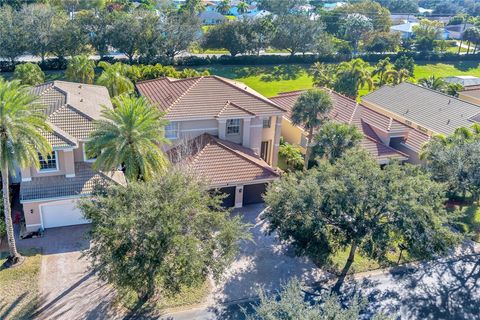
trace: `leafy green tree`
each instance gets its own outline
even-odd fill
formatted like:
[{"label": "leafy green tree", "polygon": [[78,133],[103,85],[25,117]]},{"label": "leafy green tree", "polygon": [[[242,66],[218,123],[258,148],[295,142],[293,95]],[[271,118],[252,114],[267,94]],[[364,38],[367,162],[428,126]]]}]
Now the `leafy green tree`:
[{"label": "leafy green tree", "polygon": [[332,64],[328,64],[317,62],[310,67],[310,74],[312,75],[313,79],[314,86],[318,87],[333,88],[335,81],[335,72],[336,72],[335,68]]},{"label": "leafy green tree", "polygon": [[181,7],[181,11],[186,12],[188,12],[191,17],[192,17],[203,11],[205,7],[203,0],[186,0],[185,4]]},{"label": "leafy green tree", "polygon": [[164,18],[163,23],[161,23],[160,28],[162,35],[159,40],[160,40],[159,47],[161,52],[172,60],[180,53],[187,50],[191,44],[195,41],[197,33],[200,28],[200,20],[196,17],[191,17],[182,13],[171,13]]},{"label": "leafy green tree", "polygon": [[34,4],[23,7],[20,14],[25,18],[25,31],[27,35],[29,44],[29,50],[32,54],[40,57],[43,63],[47,55],[52,49],[52,42],[54,38],[53,35],[56,30],[57,19],[62,19],[63,12],[59,12],[56,8],[49,5],[39,4]]},{"label": "leafy green tree", "polygon": [[71,20],[66,14],[62,14],[57,17],[54,26],[51,43],[51,51],[57,58],[62,59],[66,57],[89,53],[88,44],[88,37],[81,28],[76,18]]},{"label": "leafy green tree", "polygon": [[17,250],[15,240],[11,214],[11,210],[9,188],[9,175],[15,175],[15,167],[26,168],[31,166],[40,167],[38,152],[45,158],[52,152],[52,148],[41,132],[47,132],[51,130],[46,121],[46,117],[38,105],[31,105],[35,102],[35,97],[31,95],[30,88],[22,85],[17,80],[9,82],[0,78],[0,119],[2,134],[0,137],[0,167],[2,178],[3,204],[5,220],[5,225],[9,248],[9,255],[8,260],[11,266],[21,261],[21,257]]},{"label": "leafy green tree", "polygon": [[[336,295],[322,295],[323,301],[314,301],[313,303],[306,301],[301,281],[294,279],[284,285],[279,295],[270,295],[266,293],[264,289],[260,289],[258,294],[260,299],[259,305],[254,308],[254,315],[247,315],[247,320],[265,320],[284,319],[319,320],[348,320],[359,319],[361,312],[366,308],[366,302],[356,297],[353,299],[348,307],[344,306]],[[375,319],[380,320],[376,316]]]},{"label": "leafy green tree", "polygon": [[323,124],[318,132],[314,136],[313,141],[312,156],[327,160],[333,163],[339,158],[341,158],[346,151],[355,147],[358,146],[363,136],[362,134],[355,126],[332,121],[328,121]]},{"label": "leafy green tree", "polygon": [[422,86],[433,90],[441,91],[445,88],[446,84],[446,82],[441,78],[433,75],[427,78],[423,78],[419,79],[418,83]]},{"label": "leafy green tree", "polygon": [[319,41],[324,39],[323,35],[324,31],[324,26],[320,21],[311,19],[307,14],[297,13],[277,17],[274,22],[276,27],[272,38],[271,45],[277,49],[286,50],[293,56],[298,52],[304,53],[312,49],[317,46]]},{"label": "leafy green tree", "polygon": [[204,37],[202,47],[206,49],[218,49],[223,48],[228,50],[233,57],[239,54],[247,52],[249,43],[247,37],[248,30],[250,27],[247,21],[236,21],[214,26],[208,30]]},{"label": "leafy green tree", "polygon": [[92,262],[92,267],[97,270],[100,278],[115,286],[122,292],[135,292],[140,301],[146,301],[156,294],[169,295],[179,293],[183,287],[197,287],[203,284],[212,273],[217,279],[234,258],[238,250],[238,241],[249,238],[248,227],[241,223],[240,217],[230,218],[228,212],[221,208],[219,198],[211,196],[206,186],[187,173],[173,169],[151,182],[133,182],[125,186],[114,186],[96,192],[91,199],[80,202],[79,206],[87,218],[92,221],[91,238],[96,245],[86,251]]},{"label": "leafy green tree", "polygon": [[463,40],[469,41],[468,42],[467,55],[470,51],[470,47],[472,43],[476,46],[473,53],[475,53],[477,46],[480,41],[480,30],[479,28],[474,26],[474,27],[467,28],[464,32],[462,41]]},{"label": "leafy green tree", "polygon": [[141,58],[148,63],[158,56],[160,52],[160,47],[165,30],[162,30],[161,21],[162,19],[153,11],[141,10],[135,13],[135,15],[139,21],[139,27],[141,31],[137,40],[138,42],[138,53]]},{"label": "leafy green tree", "polygon": [[65,74],[66,78],[70,81],[84,83],[88,84],[92,84],[95,76],[95,62],[89,59],[89,57],[85,55],[78,55],[80,56],[75,56],[71,58],[68,62],[67,67]]},{"label": "leafy green tree", "polygon": [[448,83],[445,89],[445,93],[446,93],[449,95],[456,97],[458,97],[459,93],[459,92],[463,91],[464,87],[459,83]]},{"label": "leafy green tree", "polygon": [[84,33],[88,35],[88,41],[100,56],[101,58],[108,54],[108,47],[110,43],[110,29],[113,23],[113,17],[111,13],[106,10],[102,10],[98,12],[87,10],[89,11],[81,11],[76,14],[76,18],[79,25]]},{"label": "leafy green tree", "polygon": [[382,6],[386,8],[392,13],[404,14],[407,13],[414,14],[418,13],[418,1],[414,0],[374,0],[377,2]]},{"label": "leafy green tree", "polygon": [[7,59],[13,64],[18,58],[18,57],[25,53],[29,47],[27,35],[25,31],[25,20],[19,11],[15,11],[9,6],[0,7],[0,57]]},{"label": "leafy green tree", "polygon": [[433,50],[434,44],[434,40],[438,38],[441,34],[441,31],[443,26],[441,22],[437,21],[433,21],[425,19],[422,19],[419,24],[413,27],[413,31],[416,37],[416,45],[418,50],[425,51],[429,51]]},{"label": "leafy green tree", "polygon": [[306,0],[289,0],[285,1],[271,0],[259,0],[258,3],[259,8],[266,10],[278,15],[286,15],[289,13],[291,13],[294,8],[308,3],[307,2]]},{"label": "leafy green tree", "polygon": [[369,71],[369,64],[359,58],[346,62],[340,63],[337,69],[337,77],[334,86],[335,91],[342,93],[352,98],[357,99],[359,89],[365,86],[367,86],[370,90],[373,86],[373,81],[371,75]]},{"label": "leafy green tree", "polygon": [[135,56],[138,52],[142,37],[142,32],[141,23],[137,16],[133,14],[122,12],[116,12],[113,17],[113,21],[109,35],[112,46],[126,55],[132,64]]},{"label": "leafy green tree", "polygon": [[383,86],[386,82],[386,78],[385,74],[393,68],[393,66],[390,61],[389,57],[386,58],[381,60],[376,64],[374,69],[371,74],[373,78],[374,77],[377,76],[378,78],[378,86]]},{"label": "leafy green tree", "polygon": [[44,83],[45,79],[45,75],[41,69],[38,64],[32,63],[24,63],[18,64],[15,68],[13,78],[20,81],[21,85],[28,85],[32,86]]},{"label": "leafy green tree", "polygon": [[379,53],[388,52],[396,52],[401,44],[400,34],[396,33],[384,32],[372,32],[364,35],[363,40],[363,47],[365,51],[370,52],[381,52]]},{"label": "leafy green tree", "polygon": [[393,68],[398,71],[402,69],[404,69],[408,70],[409,74],[413,77],[414,73],[415,62],[413,58],[403,54],[398,57],[394,62],[394,64]]},{"label": "leafy green tree", "polygon": [[401,69],[399,70],[390,70],[386,72],[384,76],[385,78],[386,83],[389,83],[395,85],[399,84],[406,81],[411,77],[410,72],[406,69]]},{"label": "leafy green tree", "polygon": [[303,166],[304,160],[301,150],[299,146],[296,146],[284,141],[281,141],[279,148],[279,155],[284,159],[285,163],[288,167],[288,169],[293,170],[299,169]]},{"label": "leafy green tree", "polygon": [[357,52],[358,48],[358,43],[362,36],[367,33],[373,30],[373,25],[370,19],[362,14],[357,13],[353,13],[347,15],[342,22],[342,34],[344,38],[352,42],[354,52]]},{"label": "leafy green tree", "polygon": [[445,186],[431,180],[430,176],[414,165],[393,163],[382,168],[365,150],[353,149],[347,152],[333,164],[327,161],[321,161],[318,167],[305,172],[286,175],[269,187],[265,197],[268,207],[263,218],[269,223],[269,232],[275,232],[281,240],[289,241],[297,250],[297,254],[309,256],[317,264],[327,263],[331,257],[341,250],[348,250],[348,258],[333,291],[338,293],[358,251],[363,256],[381,262],[388,261],[387,255],[400,243],[412,258],[430,258],[439,253],[445,253],[453,244],[457,243],[458,237],[447,224],[449,216],[444,207]]},{"label": "leafy green tree", "polygon": [[132,82],[127,75],[131,69],[131,67],[122,63],[118,62],[113,65],[105,61],[101,61],[97,65],[104,70],[98,78],[96,82],[99,85],[105,86],[108,90],[111,97],[116,97],[118,96],[132,93],[134,90],[134,86]]},{"label": "leafy green tree", "polygon": [[102,120],[98,120],[95,125],[95,131],[91,134],[88,146],[92,153],[98,155],[93,165],[95,169],[106,171],[114,170],[121,167],[129,181],[143,180],[148,181],[166,170],[168,162],[161,146],[170,142],[164,136],[164,127],[168,122],[162,119],[163,115],[156,107],[151,105],[144,97],[138,98],[126,96],[120,96],[113,99],[114,109],[102,109]]},{"label": "leafy green tree", "polygon": [[359,14],[364,16],[368,18],[372,24],[373,30],[380,32],[388,32],[390,27],[392,23],[389,10],[374,1],[368,0],[364,1],[359,1],[351,2],[334,10],[335,13],[346,15],[353,14]]},{"label": "leafy green tree", "polygon": [[319,89],[311,89],[300,95],[300,96],[295,103],[292,110],[292,122],[294,125],[301,126],[308,132],[307,139],[307,143],[304,164],[304,170],[307,170],[309,165],[311,151],[314,132],[316,130],[328,119],[328,115],[333,107],[333,104],[330,96],[326,91]]}]

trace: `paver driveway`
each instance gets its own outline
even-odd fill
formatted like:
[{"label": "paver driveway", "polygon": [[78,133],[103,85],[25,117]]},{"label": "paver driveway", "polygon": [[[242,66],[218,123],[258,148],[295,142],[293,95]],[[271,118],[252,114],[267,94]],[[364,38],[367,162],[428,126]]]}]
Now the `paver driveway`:
[{"label": "paver driveway", "polygon": [[85,233],[88,229],[87,225],[48,229],[43,238],[22,240],[18,242],[20,247],[41,247],[43,254],[39,281],[40,297],[39,308],[33,318],[38,319],[114,319],[110,306],[114,293],[108,286],[100,282],[93,272],[88,271],[88,260],[82,257],[81,251],[88,248],[89,243],[85,238]]}]

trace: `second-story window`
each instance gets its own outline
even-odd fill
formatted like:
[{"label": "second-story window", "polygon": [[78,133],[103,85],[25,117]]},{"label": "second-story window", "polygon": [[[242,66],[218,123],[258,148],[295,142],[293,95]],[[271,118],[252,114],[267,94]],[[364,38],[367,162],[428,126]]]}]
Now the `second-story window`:
[{"label": "second-story window", "polygon": [[177,122],[170,122],[169,124],[165,126],[165,137],[168,139],[177,139],[179,134],[179,123]]},{"label": "second-story window", "polygon": [[39,154],[40,167],[40,171],[54,171],[58,170],[57,157],[57,153],[56,151],[54,152],[45,158],[44,158]]},{"label": "second-story window", "polygon": [[263,121],[263,128],[270,128],[271,126],[271,117],[267,117],[269,118],[264,118]]},{"label": "second-story window", "polygon": [[230,135],[239,134],[240,132],[240,119],[231,119],[226,121],[226,134]]}]

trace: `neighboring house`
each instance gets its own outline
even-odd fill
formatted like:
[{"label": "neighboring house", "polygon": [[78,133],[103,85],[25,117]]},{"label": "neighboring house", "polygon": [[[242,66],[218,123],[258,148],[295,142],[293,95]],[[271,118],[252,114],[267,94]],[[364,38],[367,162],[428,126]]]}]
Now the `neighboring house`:
[{"label": "neighboring house", "polygon": [[[417,146],[405,144],[391,145],[397,149],[410,155],[412,159],[418,155],[421,145],[429,140],[431,136],[438,134],[451,135],[458,127],[469,127],[480,120],[480,106],[473,104],[437,91],[422,87],[408,82],[405,82],[395,86],[386,85],[362,97],[362,103],[373,110],[390,117],[398,122],[416,130],[416,136]],[[410,131],[405,137],[408,139],[413,131]],[[405,147],[403,150],[399,147]]]},{"label": "neighboring house", "polygon": [[199,18],[203,25],[217,25],[222,23],[226,21],[227,19],[226,17],[219,13],[215,11],[203,11],[203,12],[199,14]]},{"label": "neighboring house", "polygon": [[465,31],[467,29],[473,26],[473,24],[470,24],[466,23],[468,24],[449,25],[445,27],[445,31],[448,32],[449,38],[451,39],[455,39],[459,40],[463,38],[463,34]]},{"label": "neighboring house", "polygon": [[403,24],[408,23],[418,23],[419,21],[420,20],[413,15],[411,14],[392,14],[390,15],[392,22],[392,24],[395,25]]},{"label": "neighboring house", "polygon": [[473,85],[465,86],[463,91],[459,92],[458,98],[464,101],[472,103],[476,105],[480,106],[480,84],[476,85]]},{"label": "neighboring house", "polygon": [[[363,134],[363,138],[359,145],[366,149],[380,164],[384,164],[393,159],[404,161],[409,160],[407,155],[389,146],[386,135],[394,135],[399,132],[403,132],[408,129],[399,123],[388,117],[382,115],[356,102],[356,101],[328,89],[334,106],[329,115],[329,119],[342,123],[350,124],[356,126]],[[282,137],[288,142],[295,145],[300,145],[304,152],[306,145],[308,132],[301,127],[293,125],[291,119],[291,113],[296,101],[303,91],[296,91],[283,93],[270,99],[274,102],[288,110],[287,114],[284,116],[282,126]]]},{"label": "neighboring house", "polygon": [[394,33],[398,33],[402,39],[408,39],[413,37],[414,35],[413,27],[419,24],[416,22],[407,22],[409,23],[398,24],[400,25],[395,25],[390,27],[390,32]]},{"label": "neighboring house", "polygon": [[264,10],[260,10],[258,11],[252,11],[248,13],[241,16],[242,17],[246,19],[260,19],[268,16],[272,14],[270,11]]},{"label": "neighboring house", "polygon": [[87,223],[80,211],[76,206],[76,201],[81,197],[90,195],[94,186],[99,183],[125,183],[124,174],[120,171],[106,173],[94,171],[91,167],[92,163],[95,159],[85,151],[85,144],[88,140],[89,135],[94,129],[93,121],[100,118],[102,107],[113,108],[106,87],[59,81],[54,81],[33,88],[33,94],[39,96],[38,102],[46,107],[47,120],[54,131],[43,134],[52,146],[54,151],[51,156],[45,159],[40,156],[40,166],[38,170],[32,167],[21,170],[20,201],[23,207],[27,231],[35,231],[41,228],[56,227]]},{"label": "neighboring house", "polygon": [[139,93],[147,98],[162,111],[166,113],[165,118],[170,121],[166,128],[166,137],[173,142],[166,150],[174,164],[189,166],[196,175],[204,179],[212,189],[219,189],[228,195],[223,204],[238,207],[243,205],[262,201],[261,195],[265,190],[267,182],[278,178],[277,163],[282,120],[285,110],[242,83],[216,76],[205,76],[196,78],[180,79],[163,78],[138,82],[136,86]]},{"label": "neighboring house", "polygon": [[465,89],[472,86],[479,86],[480,84],[480,77],[470,76],[466,75],[468,76],[454,76],[442,78],[448,83],[458,83],[462,85]]},{"label": "neighboring house", "polygon": [[343,6],[347,4],[347,2],[334,2],[332,3],[324,3],[323,5],[323,9],[327,11],[330,11]]}]

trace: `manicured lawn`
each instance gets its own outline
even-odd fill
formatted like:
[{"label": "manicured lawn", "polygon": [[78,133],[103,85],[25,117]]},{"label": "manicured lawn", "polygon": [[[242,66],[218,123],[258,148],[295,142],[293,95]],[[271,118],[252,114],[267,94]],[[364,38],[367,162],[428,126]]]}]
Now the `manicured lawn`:
[{"label": "manicured lawn", "polygon": [[[32,251],[25,254],[26,258],[23,264],[15,268],[7,269],[0,269],[0,319],[29,319],[36,306],[38,297],[38,280],[41,263],[41,254],[37,251]],[[5,259],[0,259],[0,266],[4,263]]]},{"label": "manicured lawn", "polygon": [[476,76],[480,77],[480,61],[462,61],[464,62],[440,63],[430,64],[422,63],[418,63],[415,67],[415,78],[418,79],[434,75],[437,77],[443,77],[461,75],[469,75]]}]

